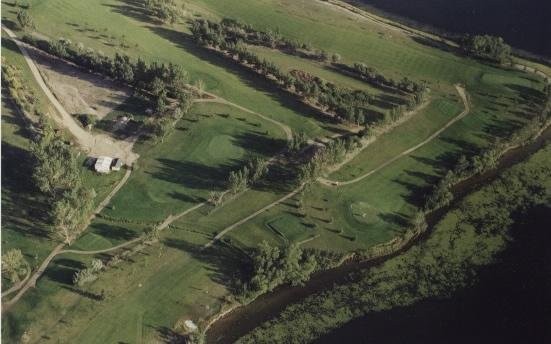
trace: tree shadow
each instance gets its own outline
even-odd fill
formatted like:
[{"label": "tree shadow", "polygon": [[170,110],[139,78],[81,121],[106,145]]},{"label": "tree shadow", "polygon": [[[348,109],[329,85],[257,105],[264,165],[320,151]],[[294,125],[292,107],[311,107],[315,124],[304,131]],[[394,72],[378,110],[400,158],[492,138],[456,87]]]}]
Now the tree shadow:
[{"label": "tree shadow", "polygon": [[266,157],[270,157],[285,147],[286,141],[282,139],[276,139],[271,137],[264,133],[256,131],[257,132],[246,131],[248,132],[242,132],[232,138],[234,144],[243,148],[252,153]]},{"label": "tree shadow", "polygon": [[135,238],[139,235],[133,231],[123,227],[110,224],[102,223],[96,223],[91,226],[92,232],[106,238],[118,241],[127,241]]},{"label": "tree shadow", "polygon": [[76,272],[87,267],[81,262],[74,260],[66,258],[58,258],[60,259],[55,259],[45,272],[44,275],[49,279],[60,284],[71,285],[73,284],[73,277]]},{"label": "tree shadow", "polygon": [[142,1],[136,0],[120,0],[117,2],[122,4],[103,4],[104,6],[109,7],[115,12],[122,15],[130,17],[137,20],[141,22],[145,22],[157,24],[162,24],[161,21],[149,15],[149,14],[145,8]]},{"label": "tree shadow", "polygon": [[156,159],[162,164],[155,172],[144,172],[151,175],[155,178],[176,184],[182,185],[189,189],[211,190],[214,188],[221,188],[225,187],[227,178],[230,171],[238,169],[240,166],[238,161],[228,164],[222,164],[215,167],[205,165],[190,161],[181,161],[165,158]]},{"label": "tree shadow", "polygon": [[[6,228],[16,231],[26,236],[33,236],[46,239],[49,235],[48,226],[50,219],[50,205],[47,199],[35,186],[33,182],[33,159],[29,151],[16,146],[2,140],[1,146],[2,152],[2,176],[1,180],[2,194],[2,225]],[[20,118],[3,115],[2,121],[6,123],[13,123],[18,125],[18,129],[14,134],[28,139],[29,134]]]},{"label": "tree shadow", "polygon": [[400,227],[404,227],[408,226],[410,222],[408,218],[402,214],[394,212],[390,213],[381,213],[377,215],[379,218],[388,223],[393,224]]},{"label": "tree shadow", "polygon": [[249,266],[250,257],[241,249],[225,241],[216,241],[213,245],[208,248],[203,248],[203,246],[194,244],[182,239],[172,238],[168,238],[162,241],[166,246],[183,251],[190,254],[194,258],[204,263],[209,272],[209,277],[216,283],[223,285],[235,294],[239,291],[241,281],[245,275],[249,273],[247,269]]}]

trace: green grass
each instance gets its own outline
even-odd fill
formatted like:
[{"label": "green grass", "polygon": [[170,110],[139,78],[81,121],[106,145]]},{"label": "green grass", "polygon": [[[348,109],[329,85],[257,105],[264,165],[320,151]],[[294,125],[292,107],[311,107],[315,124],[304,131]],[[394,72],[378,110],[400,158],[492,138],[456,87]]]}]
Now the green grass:
[{"label": "green grass", "polygon": [[139,148],[142,153],[135,169],[126,185],[113,199],[105,213],[108,217],[146,221],[161,221],[170,214],[177,214],[206,199],[211,190],[224,190],[229,171],[238,169],[252,156],[270,157],[284,147],[284,134],[279,127],[256,116],[238,111],[226,105],[203,103],[195,105],[190,116],[180,121],[175,130],[166,140],[151,147],[143,147]]},{"label": "green grass", "polygon": [[[102,302],[92,301],[67,289],[73,270],[67,266],[89,261],[91,257],[75,256],[59,257],[38,284],[6,317],[3,330],[6,340],[17,341],[23,331],[30,329],[36,339],[45,333],[44,342],[70,341],[82,343],[145,342],[164,327],[170,328],[181,317],[197,320],[215,312],[231,285],[227,280],[240,271],[232,247],[250,248],[265,240],[273,244],[282,244],[281,236],[267,224],[271,224],[290,241],[301,241],[313,235],[319,236],[304,246],[343,252],[391,240],[399,232],[421,201],[422,195],[457,155],[473,153],[496,138],[506,136],[535,112],[528,104],[544,86],[539,79],[520,72],[503,70],[423,45],[398,32],[390,31],[329,7],[321,1],[287,0],[276,2],[265,0],[192,0],[185,3],[190,15],[198,13],[212,18],[235,17],[262,29],[279,29],[283,35],[311,43],[314,47],[341,54],[345,63],[364,62],[392,78],[407,77],[428,82],[434,98],[427,109],[374,143],[331,178],[344,180],[373,168],[400,152],[421,141],[463,109],[452,85],[462,81],[471,97],[474,111],[429,144],[357,184],[335,189],[316,185],[304,194],[305,218],[297,216],[297,196],[261,214],[228,234],[232,244],[203,253],[197,249],[222,229],[283,196],[287,190],[251,189],[216,209],[205,207],[190,213],[164,232],[162,251],[156,246],[105,273],[88,288],[96,293],[104,289],[109,298]],[[130,180],[104,212],[73,246],[80,249],[103,249],[132,238],[169,215],[178,213],[203,200],[210,190],[221,190],[228,171],[253,155],[270,156],[281,148],[284,137],[279,128],[255,116],[222,105],[202,104],[194,107],[192,121],[181,120],[176,131],[162,143],[137,145],[140,158]],[[274,88],[260,78],[198,47],[190,41],[188,29],[182,24],[160,27],[145,20],[132,2],[110,0],[104,1],[32,0],[30,9],[39,33],[52,37],[64,37],[109,54],[120,51],[152,61],[177,63],[188,71],[192,80],[203,79],[209,91],[282,122],[313,137],[332,135],[338,128],[315,117],[310,110]],[[300,67],[347,87],[368,85],[325,69],[321,64],[265,50],[260,52],[285,68]],[[87,171],[88,179],[105,195],[121,173],[99,178]],[[9,245],[34,245],[36,238],[28,240],[8,228],[3,234]],[[3,1],[2,12],[7,20],[15,20],[15,9]],[[3,43],[2,54],[21,59]],[[130,48],[120,47],[122,36]],[[302,222],[314,225],[305,231]],[[226,119],[218,113],[231,114]]]}]

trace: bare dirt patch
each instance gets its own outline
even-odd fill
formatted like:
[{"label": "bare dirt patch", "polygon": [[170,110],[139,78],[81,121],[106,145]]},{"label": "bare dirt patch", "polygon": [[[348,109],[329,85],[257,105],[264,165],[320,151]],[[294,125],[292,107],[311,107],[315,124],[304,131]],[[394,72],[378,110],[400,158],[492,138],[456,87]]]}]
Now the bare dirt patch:
[{"label": "bare dirt patch", "polygon": [[42,75],[55,96],[70,114],[89,114],[94,115],[101,119],[111,112],[126,100],[131,94],[131,90],[95,74],[88,73],[70,64],[61,62],[56,58],[50,56],[36,49],[29,48],[29,53],[37,65]]}]

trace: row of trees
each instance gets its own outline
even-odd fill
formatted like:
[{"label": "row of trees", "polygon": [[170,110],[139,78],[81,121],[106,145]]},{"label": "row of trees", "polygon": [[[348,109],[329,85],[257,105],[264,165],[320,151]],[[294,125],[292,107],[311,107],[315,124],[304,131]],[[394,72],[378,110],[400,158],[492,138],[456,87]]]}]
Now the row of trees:
[{"label": "row of trees", "polygon": [[503,38],[489,35],[466,35],[460,42],[461,49],[466,53],[472,56],[496,62],[501,64],[510,60],[511,54],[511,47],[504,42]]},{"label": "row of trees", "polygon": [[209,26],[213,28],[209,36],[212,40],[217,41],[223,40],[236,42],[242,41],[248,44],[265,46],[271,48],[280,50],[288,54],[300,56],[306,58],[327,62],[328,61],[338,62],[341,56],[335,53],[332,54],[324,50],[314,48],[311,44],[285,38],[281,34],[278,30],[272,31],[261,31],[256,29],[250,24],[240,22],[234,19],[224,18],[219,24],[214,22],[206,23],[199,21],[199,25],[205,25],[207,31]]},{"label": "row of trees", "polygon": [[398,81],[391,78],[387,77],[380,73],[375,69],[363,63],[355,63],[351,66],[343,64],[335,64],[339,68],[352,75],[362,80],[375,85],[376,86],[388,87],[400,90],[409,93],[418,94],[422,94],[427,91],[427,86],[423,83],[416,82],[406,77]]},{"label": "row of trees", "polygon": [[2,59],[2,83],[7,89],[11,98],[17,105],[20,109],[28,115],[36,115],[36,107],[38,103],[38,98],[27,84],[22,81],[21,76],[21,70],[17,67],[7,63]]},{"label": "row of trees", "polygon": [[179,101],[190,97],[187,87],[188,79],[187,73],[181,66],[170,63],[166,64],[155,62],[149,64],[140,58],[134,62],[129,56],[117,53],[112,58],[80,44],[75,45],[69,39],[47,40],[37,39],[29,35],[25,35],[22,40],[53,55],[70,61],[93,72],[110,77],[117,81],[134,86],[139,90],[144,90],[156,106],[161,108],[168,103],[168,97]]},{"label": "row of trees", "polygon": [[95,191],[83,185],[78,166],[77,156],[73,150],[52,127],[49,123],[43,120],[41,124],[41,133],[35,141],[31,143],[31,151],[34,160],[33,179],[37,188],[48,197],[51,208],[50,213],[52,220],[54,234],[66,244],[71,244],[78,236],[84,228],[83,224],[92,210]]}]

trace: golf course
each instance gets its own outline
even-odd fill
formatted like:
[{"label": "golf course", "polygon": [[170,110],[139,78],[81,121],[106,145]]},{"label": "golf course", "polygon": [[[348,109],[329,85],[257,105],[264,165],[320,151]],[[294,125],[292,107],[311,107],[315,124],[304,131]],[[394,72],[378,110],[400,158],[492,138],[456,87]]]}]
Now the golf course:
[{"label": "golf course", "polygon": [[[492,262],[513,239],[508,230],[533,207],[551,207],[551,155],[548,126],[551,122],[551,65],[517,55],[504,41],[490,35],[455,41],[412,28],[339,0],[10,0],[2,2],[2,341],[12,343],[299,343],[335,338],[327,334],[355,318],[442,297],[475,283],[477,271]],[[224,334],[225,318],[256,301],[268,309],[271,295],[289,301],[237,334]],[[331,269],[365,263],[347,278],[316,283],[300,300],[276,295],[306,285]],[[504,163],[513,151],[537,142],[539,147],[516,154],[514,163]],[[105,174],[97,166],[103,157],[112,159]],[[478,39],[493,48],[481,51],[473,42]]]}]

